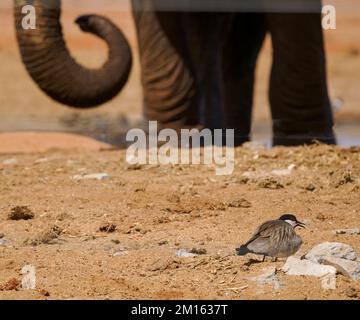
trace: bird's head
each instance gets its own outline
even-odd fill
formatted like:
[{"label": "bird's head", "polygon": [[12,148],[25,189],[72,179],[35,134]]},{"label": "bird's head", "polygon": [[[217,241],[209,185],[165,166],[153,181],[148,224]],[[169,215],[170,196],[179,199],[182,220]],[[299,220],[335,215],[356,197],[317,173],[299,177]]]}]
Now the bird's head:
[{"label": "bird's head", "polygon": [[287,214],[283,215],[278,219],[284,221],[288,223],[294,228],[298,227],[305,228],[305,224],[297,220],[296,216],[292,214]]}]

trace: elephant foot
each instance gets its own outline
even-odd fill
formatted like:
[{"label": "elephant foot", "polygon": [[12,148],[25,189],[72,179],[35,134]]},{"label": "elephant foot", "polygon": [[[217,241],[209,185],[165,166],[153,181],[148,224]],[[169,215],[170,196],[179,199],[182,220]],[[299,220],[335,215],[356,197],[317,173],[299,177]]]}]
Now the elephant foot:
[{"label": "elephant foot", "polygon": [[322,143],[332,145],[336,145],[336,138],[334,133],[332,132],[326,134],[306,133],[308,134],[289,134],[285,135],[278,134],[274,135],[273,140],[273,146],[292,146],[307,145],[317,143]]}]

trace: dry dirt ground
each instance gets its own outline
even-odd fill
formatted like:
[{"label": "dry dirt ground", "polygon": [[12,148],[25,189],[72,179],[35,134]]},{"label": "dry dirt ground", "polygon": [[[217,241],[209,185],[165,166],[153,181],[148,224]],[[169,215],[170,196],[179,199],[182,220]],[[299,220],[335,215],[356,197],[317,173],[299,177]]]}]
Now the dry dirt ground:
[{"label": "dry dirt ground", "polygon": [[[264,268],[274,266],[280,269],[285,261],[247,264],[252,257],[235,256],[235,248],[248,239],[254,230],[262,221],[275,218],[286,212],[292,212],[307,223],[307,228],[299,231],[305,242],[298,254],[302,255],[313,246],[324,241],[336,241],[350,244],[360,255],[360,236],[333,235],[333,229],[360,227],[360,148],[344,149],[319,145],[310,147],[290,148],[277,148],[270,150],[250,150],[243,147],[236,149],[236,162],[234,174],[230,176],[215,176],[214,166],[146,166],[139,168],[128,168],[124,161],[125,151],[107,150],[94,152],[56,151],[43,154],[17,155],[0,157],[0,230],[6,242],[0,249],[0,287],[12,279],[21,280],[20,269],[29,263],[37,268],[37,290],[17,289],[0,291],[0,299],[68,299],[82,298],[111,299],[286,299],[348,299],[349,288],[355,289],[360,297],[360,281],[351,281],[338,274],[337,290],[322,290],[319,278],[284,275],[280,270],[279,277],[285,286],[276,291],[272,285],[259,286],[248,278],[262,274]],[[17,206],[26,206],[35,217],[28,220],[9,220],[8,215]],[[99,181],[88,180],[74,181],[72,177],[79,174],[104,172],[110,175],[110,179]],[[206,254],[188,258],[180,258],[175,255],[177,250],[206,249]],[[271,169],[287,168],[291,163],[296,166],[291,175],[283,177],[269,176]],[[242,176],[247,171],[253,172],[249,179]]]},{"label": "dry dirt ground", "polygon": [[[286,212],[292,212],[309,224],[305,230],[298,230],[305,241],[299,254],[303,254],[314,245],[326,241],[337,241],[351,244],[360,256],[360,236],[333,235],[331,231],[340,228],[360,227],[360,148],[344,149],[321,146],[253,151],[241,147],[236,150],[236,169],[231,177],[216,177],[213,167],[145,167],[129,171],[124,163],[125,151],[110,150],[108,145],[80,136],[55,133],[10,133],[6,131],[27,130],[68,131],[77,130],[118,130],[132,120],[141,118],[141,90],[137,58],[129,82],[118,97],[100,108],[88,111],[76,111],[60,105],[47,98],[30,79],[21,63],[16,44],[11,13],[12,0],[1,0],[0,5],[0,132],[0,160],[0,244],[0,299],[120,298],[179,299],[183,298],[254,299],[349,299],[349,288],[355,288],[360,298],[360,282],[351,282],[339,274],[336,290],[322,290],[319,279],[308,277],[290,277],[279,272],[279,277],[286,285],[277,292],[271,285],[260,287],[248,278],[261,274],[266,267],[275,266],[279,269],[285,261],[258,263],[246,267],[249,258],[235,256],[235,248],[249,237],[260,222],[277,217]],[[329,85],[332,99],[339,97],[345,103],[335,114],[336,124],[351,123],[359,126],[360,24],[358,0],[333,0],[338,9],[338,30],[325,32],[328,57]],[[76,1],[64,0],[64,31],[71,53],[82,63],[91,67],[99,66],[106,58],[106,49],[102,42],[80,32],[72,22],[79,14],[95,11],[111,17],[124,31],[136,54],[136,38],[127,1]],[[259,61],[255,94],[254,126],[269,122],[267,90],[271,59],[270,43],[268,39]],[[22,277],[20,271],[26,263],[37,267],[37,290],[16,290]],[[74,174],[107,172],[112,178],[104,181],[73,181]],[[33,219],[14,221],[7,217],[16,206],[26,206],[34,215]],[[286,168],[291,164],[297,165],[290,177],[268,179],[263,175],[275,168]],[[206,248],[206,254],[191,258],[179,258],[174,255],[178,249]],[[251,170],[260,175],[247,181],[241,175]]]}]

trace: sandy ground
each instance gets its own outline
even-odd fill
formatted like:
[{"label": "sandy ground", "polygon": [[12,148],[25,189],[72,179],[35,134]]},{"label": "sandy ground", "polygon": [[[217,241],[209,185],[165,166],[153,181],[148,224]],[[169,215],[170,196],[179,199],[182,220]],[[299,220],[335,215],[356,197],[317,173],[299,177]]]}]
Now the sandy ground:
[{"label": "sandy ground", "polygon": [[[348,299],[347,288],[354,288],[360,296],[360,281],[351,281],[338,274],[337,290],[322,290],[319,278],[288,276],[279,271],[278,275],[285,286],[276,291],[272,285],[259,286],[248,278],[261,274],[264,268],[274,266],[280,269],[285,261],[247,264],[255,256],[241,257],[235,255],[235,248],[248,239],[260,222],[277,217],[286,212],[292,212],[307,223],[307,228],[297,232],[303,237],[304,243],[298,254],[305,254],[312,246],[325,241],[335,241],[350,244],[360,254],[360,236],[332,235],[332,229],[359,227],[360,163],[359,148],[345,149],[322,146],[297,148],[277,148],[267,151],[238,148],[236,152],[236,167],[233,176],[215,176],[213,166],[145,166],[136,170],[127,169],[124,162],[125,151],[82,152],[52,152],[44,154],[18,155],[1,165],[8,157],[0,155],[0,231],[7,242],[0,249],[0,286],[13,278],[21,280],[20,270],[26,263],[37,267],[37,287],[41,292],[34,290],[0,291],[0,299],[42,299],[47,291],[52,299],[97,298],[196,299]],[[15,206],[27,206],[34,215],[34,219],[14,221],[7,218]],[[111,179],[100,181],[75,181],[71,179],[75,174],[104,172],[110,175]],[[270,184],[264,183],[270,179],[267,175],[272,169],[286,168],[291,164],[297,165],[292,174],[284,177],[272,177]],[[192,248],[205,249],[207,254],[188,258],[175,257],[175,252],[180,249],[191,250]],[[113,232],[99,231],[106,224],[113,225]],[[256,174],[247,181],[242,175],[248,170]]]},{"label": "sandy ground", "polygon": [[[354,288],[360,298],[360,283],[350,281],[339,274],[336,290],[322,290],[319,279],[308,277],[291,277],[278,272],[284,287],[277,291],[270,285],[262,287],[248,279],[262,273],[264,268],[276,266],[279,270],[285,261],[258,263],[245,267],[251,257],[235,257],[235,247],[247,240],[258,224],[290,211],[308,223],[307,229],[299,231],[304,240],[300,255],[316,244],[326,241],[337,241],[351,244],[360,256],[360,236],[334,236],[331,231],[340,228],[360,227],[360,167],[359,148],[343,149],[336,147],[317,146],[254,151],[243,148],[236,149],[236,170],[230,177],[216,177],[213,167],[161,166],[127,170],[124,160],[125,151],[114,150],[108,145],[82,136],[58,132],[65,131],[117,132],[141,118],[141,93],[138,62],[136,58],[131,78],[124,91],[115,99],[100,108],[81,112],[59,105],[42,94],[30,79],[21,63],[16,46],[11,14],[11,0],[3,0],[0,4],[0,20],[2,24],[0,41],[0,153],[0,243],[0,299],[121,298],[179,299],[183,298],[250,299],[349,299],[349,288]],[[360,8],[357,0],[332,1],[338,8],[338,30],[325,32],[331,99],[340,98],[344,104],[335,114],[337,126],[351,123],[353,131],[359,132],[360,112],[358,105],[360,94],[358,88],[360,69]],[[98,11],[112,18],[124,31],[136,54],[136,39],[127,1],[102,1],[101,8],[97,1],[64,1],[63,19],[65,35],[72,53],[84,65],[96,67],[106,59],[106,49],[102,42],[80,32],[71,22],[80,14],[90,11]],[[259,61],[254,110],[254,132],[270,123],[267,88],[271,59],[270,43],[268,39]],[[20,269],[28,263],[37,267],[37,290],[16,290],[16,281],[21,279]],[[275,168],[285,168],[294,163],[296,167],[290,176],[276,179],[269,185],[279,189],[264,188],[265,173]],[[27,206],[34,214],[33,220],[8,221],[11,210],[17,206]],[[107,172],[112,178],[104,181],[73,181],[74,174]],[[174,255],[178,249],[206,248],[206,254],[192,258],[179,258]],[[245,171],[253,171],[260,175],[247,181],[241,177]],[[106,223],[115,225],[115,232],[107,233],[99,230]],[[10,279],[15,279],[14,285],[6,290],[1,289]],[[245,198],[246,208],[237,207],[235,202]],[[17,130],[30,132],[8,133]],[[350,174],[351,180],[343,179]]]}]

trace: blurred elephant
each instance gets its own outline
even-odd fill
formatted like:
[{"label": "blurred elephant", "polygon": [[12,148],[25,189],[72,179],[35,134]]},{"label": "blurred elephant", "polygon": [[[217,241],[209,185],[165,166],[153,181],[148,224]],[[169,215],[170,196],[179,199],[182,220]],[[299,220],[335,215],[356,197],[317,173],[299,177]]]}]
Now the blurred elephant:
[{"label": "blurred elephant", "polygon": [[[316,13],[254,13],[163,11],[156,7],[157,0],[132,0],[134,19],[137,31],[141,66],[145,119],[159,121],[159,129],[166,127],[178,129],[188,127],[235,128],[235,144],[249,140],[256,61],[267,31],[271,33],[273,45],[273,63],[270,84],[270,102],[273,121],[274,144],[294,145],[310,142],[315,139],[328,143],[335,143],[332,115],[328,96],[325,58],[320,10]],[[128,78],[132,61],[129,45],[120,30],[109,20],[101,16],[91,15],[79,17],[76,22],[83,31],[92,33],[106,41],[109,47],[108,61],[98,70],[87,69],[78,64],[71,56],[64,41],[60,22],[61,0],[14,0],[17,36],[23,60],[31,76],[41,89],[54,99],[64,104],[79,108],[94,107],[111,99],[122,89]],[[24,30],[21,26],[21,7],[27,4],[35,5],[37,13],[37,30]]]}]

